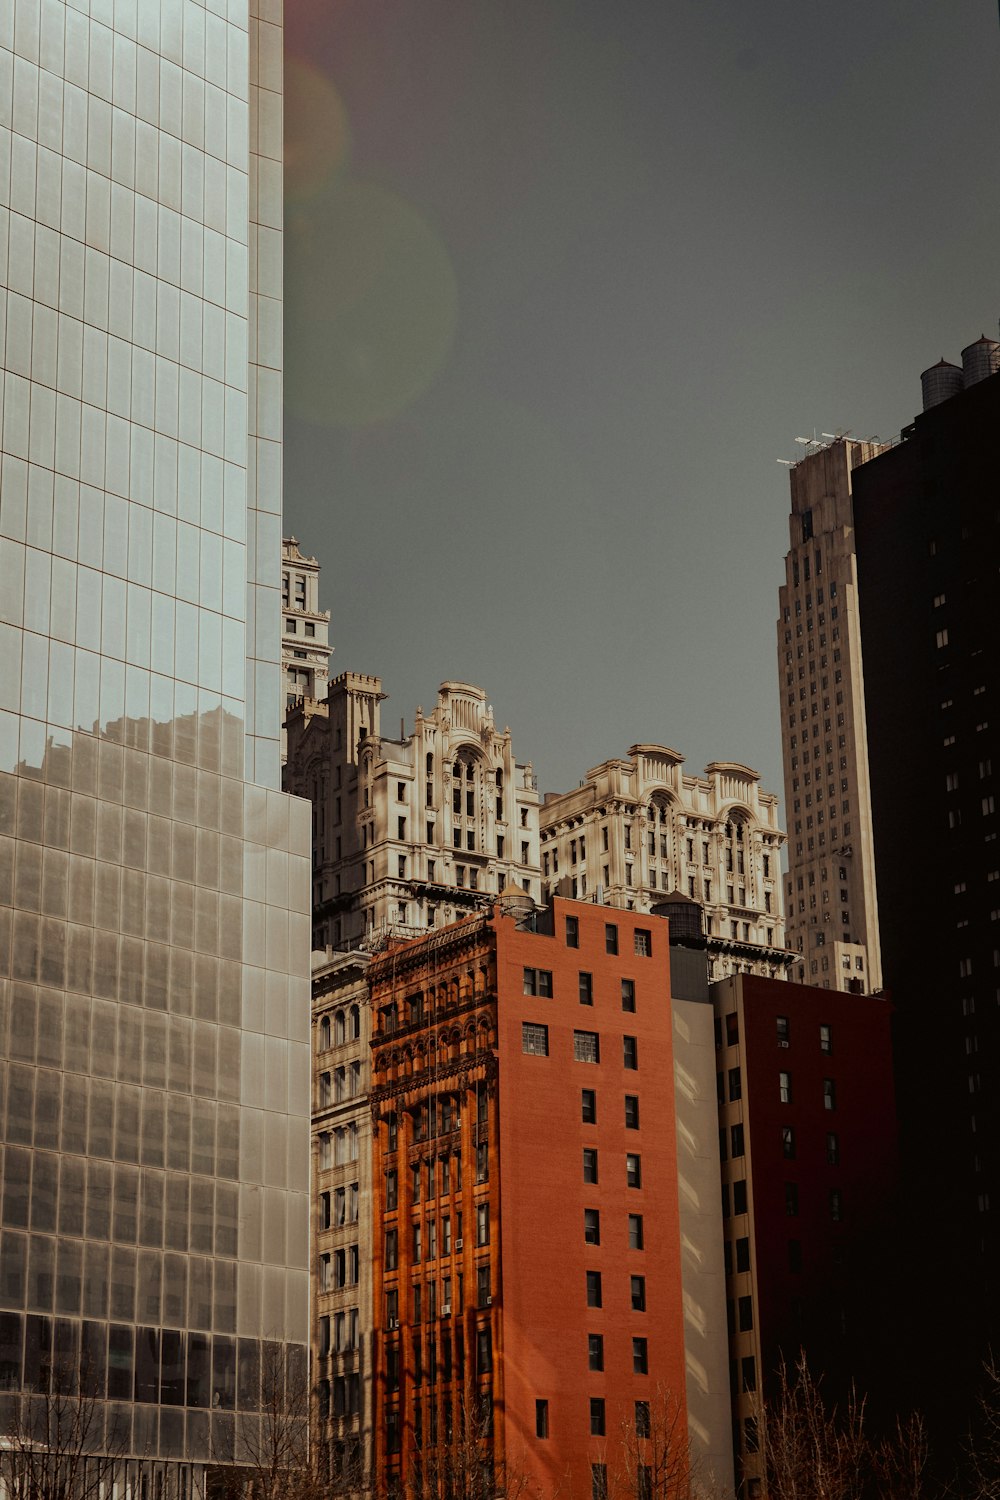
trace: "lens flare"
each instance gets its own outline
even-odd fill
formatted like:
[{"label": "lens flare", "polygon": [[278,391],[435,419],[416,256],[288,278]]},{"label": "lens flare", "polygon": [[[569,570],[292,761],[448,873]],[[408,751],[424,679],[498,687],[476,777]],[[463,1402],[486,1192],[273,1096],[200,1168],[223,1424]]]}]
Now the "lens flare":
[{"label": "lens flare", "polygon": [[346,109],[334,85],[317,67],[301,59],[289,57],[285,61],[284,116],[284,161],[286,202],[299,203],[314,197],[348,162],[350,144],[349,129]]},{"label": "lens flare", "polygon": [[396,415],[428,387],[448,356],[456,332],[458,303],[456,279],[444,242],[413,205],[397,195],[371,183],[337,179],[316,198],[291,210],[285,226],[286,338],[285,400],[293,414],[321,425],[364,426]]}]

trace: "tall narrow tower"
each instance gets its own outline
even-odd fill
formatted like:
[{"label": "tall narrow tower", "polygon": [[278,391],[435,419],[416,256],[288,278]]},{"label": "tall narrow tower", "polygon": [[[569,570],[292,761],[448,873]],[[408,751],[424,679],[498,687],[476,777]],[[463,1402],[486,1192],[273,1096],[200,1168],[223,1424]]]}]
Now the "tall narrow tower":
[{"label": "tall narrow tower", "polygon": [[851,487],[852,470],[884,450],[877,442],[839,438],[812,451],[791,469],[790,549],[785,558],[786,579],[779,591],[777,634],[789,866],[786,879],[788,944],[803,956],[793,978],[826,988],[874,991],[882,984],[868,773],[867,742]]}]

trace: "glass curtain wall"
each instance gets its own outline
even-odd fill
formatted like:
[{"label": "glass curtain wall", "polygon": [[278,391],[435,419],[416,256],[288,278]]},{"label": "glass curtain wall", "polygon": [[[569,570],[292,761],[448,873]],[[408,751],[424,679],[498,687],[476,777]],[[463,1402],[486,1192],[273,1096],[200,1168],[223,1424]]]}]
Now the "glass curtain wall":
[{"label": "glass curtain wall", "polygon": [[171,1492],[200,1487],[204,1464],[247,1459],[271,1369],[301,1362],[308,1335],[309,824],[305,805],[278,792],[281,368],[281,8],[230,0],[6,0],[0,7],[0,307],[5,327],[0,419],[0,1439],[82,1378],[94,1395],[105,1449],[164,1466]]}]

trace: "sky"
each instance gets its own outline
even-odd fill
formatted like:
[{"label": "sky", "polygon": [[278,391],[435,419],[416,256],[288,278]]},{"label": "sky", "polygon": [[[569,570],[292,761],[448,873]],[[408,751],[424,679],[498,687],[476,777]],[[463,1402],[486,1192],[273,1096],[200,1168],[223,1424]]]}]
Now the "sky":
[{"label": "sky", "polygon": [[331,610],[332,674],[352,669],[382,677],[384,734],[433,707],[442,680],[480,684],[545,792],[571,789],[592,767],[642,741],[671,745],[696,774],[711,760],[741,760],[782,792],[775,619],[788,535],[788,470],[776,461],[802,455],[794,439],[828,431],[891,438],[920,410],[919,371],[997,328],[1000,306],[1000,191],[997,168],[999,36],[996,0],[287,0],[286,15],[285,530],[321,562],[321,605]]}]

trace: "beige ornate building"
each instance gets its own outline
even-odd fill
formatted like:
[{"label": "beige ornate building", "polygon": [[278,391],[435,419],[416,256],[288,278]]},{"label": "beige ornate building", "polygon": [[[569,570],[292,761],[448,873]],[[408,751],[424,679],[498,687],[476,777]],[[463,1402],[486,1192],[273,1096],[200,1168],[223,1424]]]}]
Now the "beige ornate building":
[{"label": "beige ornate building", "polygon": [[789,941],[801,956],[793,978],[825,988],[875,990],[882,986],[869,784],[867,741],[851,486],[852,470],[885,450],[879,443],[838,438],[808,454],[791,469],[790,549],[785,559],[786,579],[779,592],[778,649],[786,810],[789,821],[789,855],[786,882]]},{"label": "beige ornate building", "polygon": [[[302,554],[296,537],[287,537],[282,541],[282,562],[281,719],[300,698],[321,699],[326,695],[330,659],[329,628],[330,612],[319,610],[319,580],[320,566],[317,559]],[[282,728],[281,759],[283,765],[287,756],[286,734]]]},{"label": "beige ornate building", "polygon": [[371,1331],[372,1327],[370,1246],[372,1234],[370,1075],[370,1012],[366,974],[368,957],[360,952],[336,954],[329,950],[313,954],[312,1038],[313,1042],[312,1181],[312,1364],[320,1438],[327,1453],[331,1472],[351,1479],[359,1492],[371,1467]]},{"label": "beige ornate building", "polygon": [[427,715],[418,707],[412,732],[391,740],[382,734],[380,708],[385,697],[380,678],[345,672],[331,681],[326,701],[303,700],[295,705],[287,723],[286,789],[311,800],[313,811],[313,903],[314,947],[348,948],[392,929],[404,933],[444,925],[498,893],[512,880],[540,900],[538,798],[532,766],[515,762],[509,728],[498,730],[484,691],[459,682],[442,683],[435,708]]},{"label": "beige ornate building", "polygon": [[759,774],[740,764],[713,761],[700,777],[682,773],[683,757],[675,750],[659,745],[633,745],[627,759],[612,759],[589,771],[579,787],[568,793],[546,795],[540,814],[543,898],[557,889],[568,896],[645,912],[676,905],[676,894],[701,905],[712,980],[740,971],[783,977],[790,959],[786,946],[779,856],[785,837],[777,821],[778,797],[759,788]]}]

